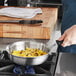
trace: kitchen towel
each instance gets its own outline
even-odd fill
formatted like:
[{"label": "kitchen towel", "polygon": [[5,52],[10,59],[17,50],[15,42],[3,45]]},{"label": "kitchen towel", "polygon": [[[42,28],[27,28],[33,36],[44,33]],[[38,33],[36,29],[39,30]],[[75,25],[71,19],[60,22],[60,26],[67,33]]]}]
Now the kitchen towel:
[{"label": "kitchen towel", "polygon": [[10,17],[23,18],[32,18],[38,14],[42,13],[42,12],[41,8],[25,8],[13,7],[4,7],[6,8],[1,8],[0,11],[0,15],[9,16]]}]

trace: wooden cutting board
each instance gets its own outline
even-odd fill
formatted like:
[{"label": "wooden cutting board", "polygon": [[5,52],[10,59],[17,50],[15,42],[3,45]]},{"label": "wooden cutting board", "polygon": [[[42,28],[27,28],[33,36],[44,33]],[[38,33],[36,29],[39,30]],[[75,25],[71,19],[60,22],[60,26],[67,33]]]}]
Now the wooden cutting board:
[{"label": "wooden cutting board", "polygon": [[[35,24],[37,25],[33,24],[35,25],[31,24],[22,24],[8,23],[0,23],[0,37],[13,38],[25,38],[40,39],[50,39],[51,35],[52,32],[57,21],[58,8],[45,8],[43,7],[41,8],[43,13],[41,14],[36,15],[34,18],[31,19],[42,20],[43,20],[43,23],[41,24]],[[0,16],[0,20],[23,20],[20,18],[15,18],[3,16]],[[29,18],[28,20],[30,20]]]}]

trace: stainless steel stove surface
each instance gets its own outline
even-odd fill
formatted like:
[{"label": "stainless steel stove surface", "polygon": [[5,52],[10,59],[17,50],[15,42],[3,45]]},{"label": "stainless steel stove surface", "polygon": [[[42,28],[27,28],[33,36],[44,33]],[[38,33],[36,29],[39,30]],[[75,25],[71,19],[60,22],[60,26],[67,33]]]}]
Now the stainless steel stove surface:
[{"label": "stainless steel stove surface", "polygon": [[[52,64],[54,63],[51,61],[53,57],[53,55],[51,55],[48,57],[47,61],[44,62],[43,64],[40,65],[35,65],[35,66],[29,66],[29,68],[27,68],[28,66],[21,66],[21,65],[18,65],[9,60],[9,58],[8,59],[7,52],[5,51],[4,52],[0,52],[0,76],[51,76],[51,72],[50,69]],[[30,67],[33,67],[30,70],[26,70],[29,69]],[[17,72],[16,74],[15,72]],[[18,67],[16,68],[16,67]],[[20,68],[22,68],[20,69]],[[31,70],[33,70],[31,71]],[[20,66],[20,67],[19,66]],[[25,68],[26,68],[26,69]],[[25,70],[24,69],[25,69]],[[21,71],[20,70],[21,70]],[[15,72],[14,72],[15,71]],[[32,73],[33,72],[33,73]]]},{"label": "stainless steel stove surface", "polygon": [[29,3],[32,5],[36,6],[40,7],[39,6],[43,7],[56,6],[61,6],[62,5],[61,0],[31,0]]}]

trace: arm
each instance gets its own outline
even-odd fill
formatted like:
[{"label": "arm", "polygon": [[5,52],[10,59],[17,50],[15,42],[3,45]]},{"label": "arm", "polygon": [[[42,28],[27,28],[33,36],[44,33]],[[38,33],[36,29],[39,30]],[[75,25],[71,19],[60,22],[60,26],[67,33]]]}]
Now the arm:
[{"label": "arm", "polygon": [[76,5],[76,1],[74,0],[62,0],[63,5],[64,9],[63,19],[62,20],[62,24],[61,31],[62,35],[59,39],[60,41],[63,40],[65,41],[63,43],[62,46],[68,46],[74,44],[76,44],[76,33],[75,35],[76,31],[76,24],[75,26],[76,22],[76,10],[75,9]]}]

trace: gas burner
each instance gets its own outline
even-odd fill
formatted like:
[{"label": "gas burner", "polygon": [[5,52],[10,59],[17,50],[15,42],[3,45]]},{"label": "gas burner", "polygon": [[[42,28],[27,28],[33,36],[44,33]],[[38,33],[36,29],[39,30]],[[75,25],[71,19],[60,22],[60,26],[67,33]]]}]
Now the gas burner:
[{"label": "gas burner", "polygon": [[34,67],[32,66],[25,66],[15,65],[14,69],[13,70],[14,73],[19,74],[36,74],[35,71]]}]

